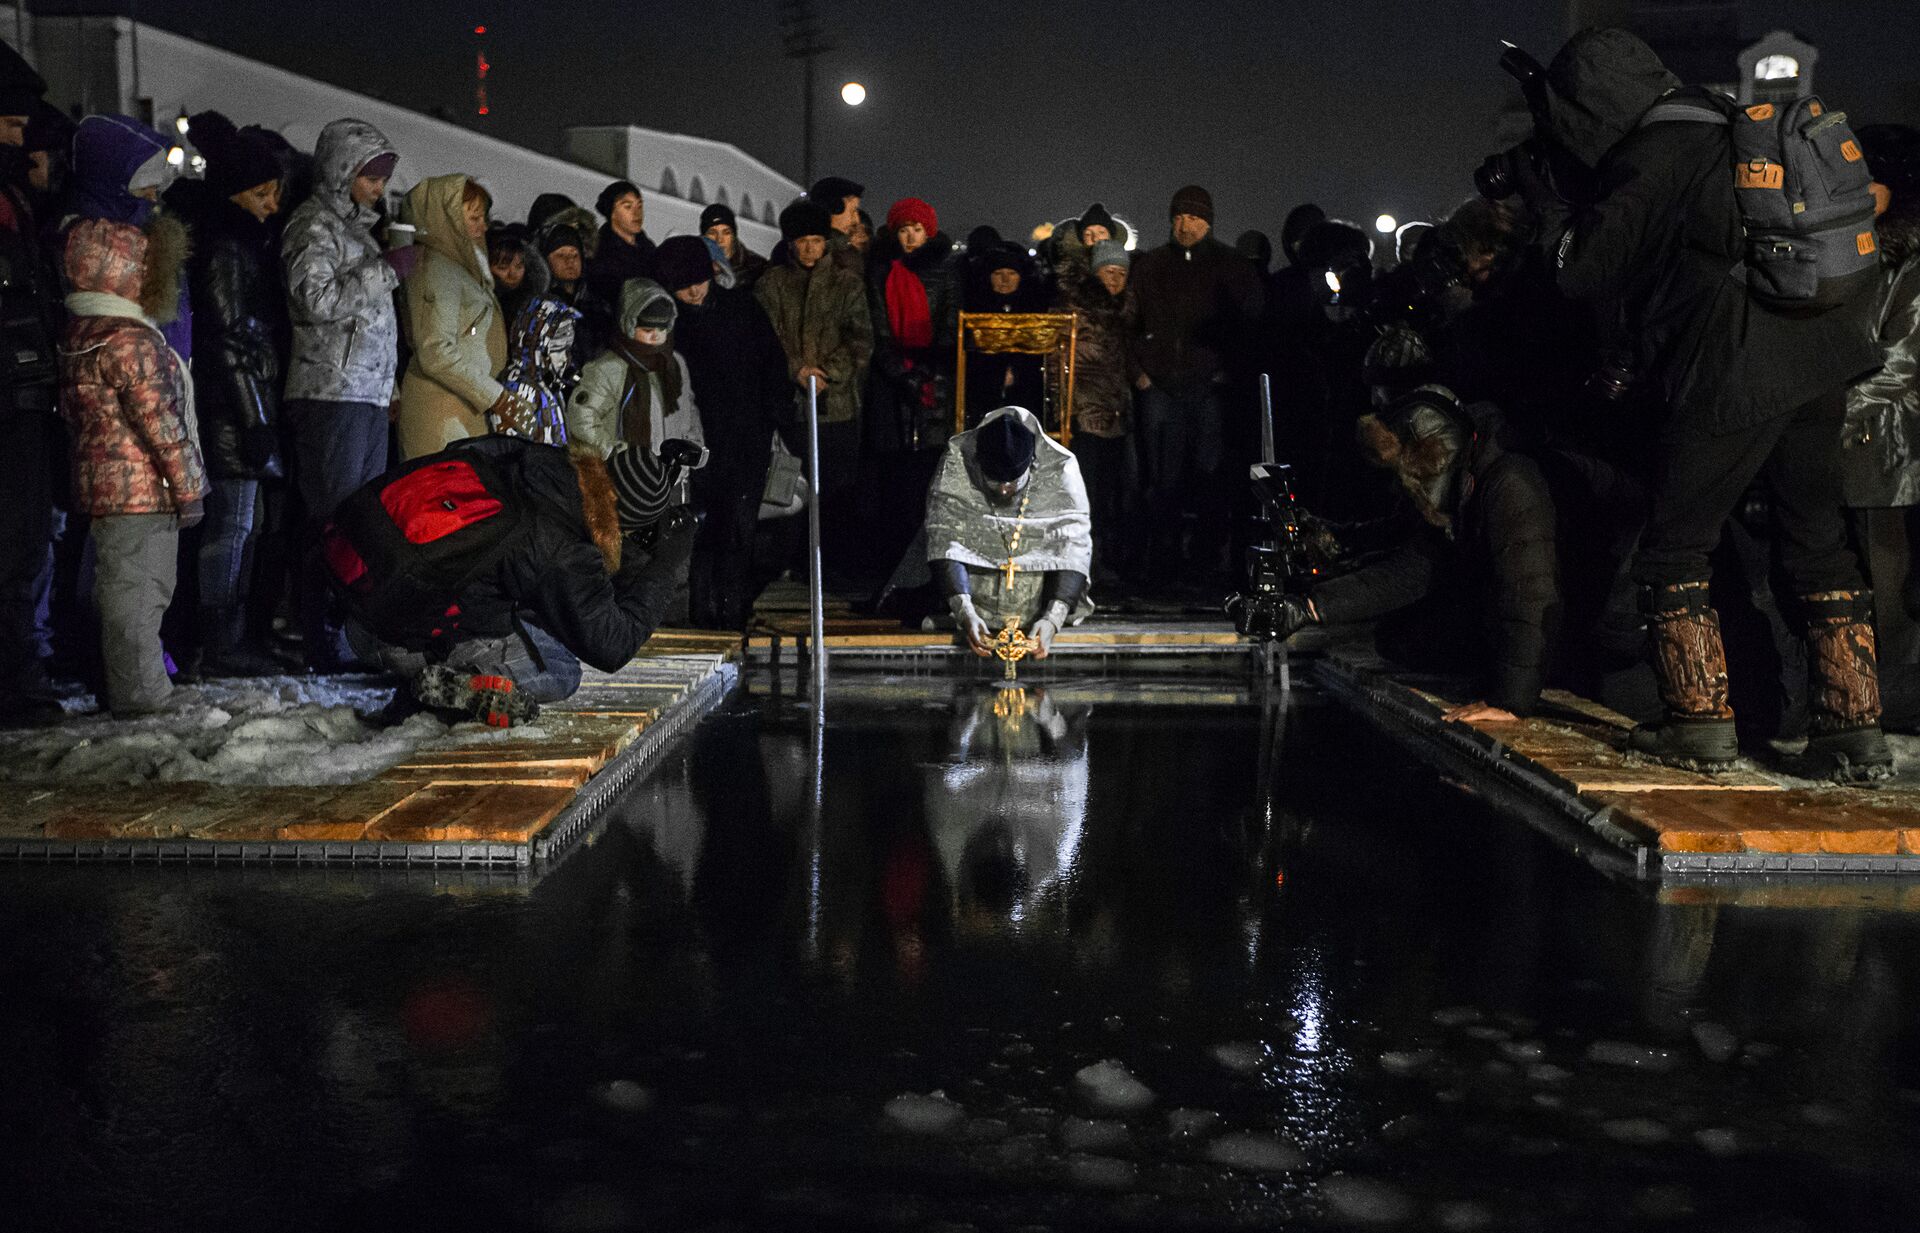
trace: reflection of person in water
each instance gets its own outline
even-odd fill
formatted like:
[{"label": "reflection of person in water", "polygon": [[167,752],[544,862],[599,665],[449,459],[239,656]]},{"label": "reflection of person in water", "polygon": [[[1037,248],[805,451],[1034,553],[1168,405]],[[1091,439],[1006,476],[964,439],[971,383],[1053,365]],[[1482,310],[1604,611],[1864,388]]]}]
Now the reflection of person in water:
[{"label": "reflection of person in water", "polygon": [[1087,596],[1092,550],[1089,502],[1076,458],[1044,433],[1035,415],[1023,408],[1009,406],[990,412],[976,428],[953,437],[928,497],[924,558],[961,638],[977,655],[990,655],[995,636],[1010,618],[1035,643],[1034,658],[1045,658],[1059,629],[1084,619],[1094,608]]},{"label": "reflection of person in water", "polygon": [[946,764],[931,768],[925,787],[925,815],[959,928],[969,931],[1021,926],[1073,872],[1084,831],[1089,773],[1085,715],[1070,715],[1039,690],[991,690],[958,715],[951,733],[951,757]]}]

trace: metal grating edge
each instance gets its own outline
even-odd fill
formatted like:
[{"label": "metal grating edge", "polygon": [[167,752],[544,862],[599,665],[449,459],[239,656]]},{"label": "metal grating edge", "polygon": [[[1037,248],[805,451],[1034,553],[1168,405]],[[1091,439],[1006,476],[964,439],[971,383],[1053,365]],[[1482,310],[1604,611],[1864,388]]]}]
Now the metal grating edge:
[{"label": "metal grating edge", "polygon": [[[1527,760],[1511,756],[1503,743],[1470,729],[1446,724],[1432,705],[1403,696],[1402,688],[1378,675],[1323,656],[1309,665],[1316,683],[1435,769],[1456,774],[1473,784],[1497,810],[1563,842],[1571,841],[1576,853],[1603,872],[1644,877],[1655,872],[1653,845],[1628,830],[1614,807],[1589,801],[1566,781]],[[1598,838],[1598,846],[1579,841]]]},{"label": "metal grating edge", "polygon": [[403,844],[377,841],[268,840],[264,841],[217,841],[178,839],[98,840],[17,840],[0,841],[0,861],[35,863],[74,863],[107,862],[180,864],[296,864],[337,867],[422,865],[452,867],[456,866],[519,870],[530,863],[526,845],[481,841],[452,841]]},{"label": "metal grating edge", "polygon": [[1784,874],[1797,875],[1920,874],[1920,856],[1899,854],[1873,855],[1734,853],[1691,853],[1671,852],[1663,855],[1661,865],[1663,872],[1680,875],[1715,874]]},{"label": "metal grating edge", "polygon": [[721,703],[740,681],[738,664],[725,661],[690,688],[689,692],[660,719],[646,728],[636,740],[599,771],[567,807],[529,844],[533,859],[544,862],[564,853],[636,778],[640,777],[688,726],[696,723]]}]

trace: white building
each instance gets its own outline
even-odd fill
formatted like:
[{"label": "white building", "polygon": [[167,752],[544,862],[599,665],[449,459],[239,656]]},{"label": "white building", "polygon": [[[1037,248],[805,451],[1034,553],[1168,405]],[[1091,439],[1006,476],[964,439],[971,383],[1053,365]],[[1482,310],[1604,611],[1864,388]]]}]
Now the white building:
[{"label": "white building", "polygon": [[379,127],[402,155],[392,185],[400,193],[424,177],[457,172],[472,174],[491,192],[500,219],[522,219],[538,194],[557,191],[590,208],[610,178],[629,178],[643,190],[648,234],[655,239],[696,232],[700,210],[708,201],[727,201],[739,214],[741,239],[757,252],[767,253],[779,239],[774,217],[801,188],[729,144],[639,128],[585,128],[568,132],[568,159],[543,154],[449,122],[273,67],[152,26],[117,17],[18,16],[12,7],[0,7],[0,39],[25,42],[24,52],[49,83],[49,101],[62,108],[150,117],[163,132],[179,114],[218,109],[239,124],[257,124],[278,131],[297,147],[311,150],[322,125],[352,115]]}]

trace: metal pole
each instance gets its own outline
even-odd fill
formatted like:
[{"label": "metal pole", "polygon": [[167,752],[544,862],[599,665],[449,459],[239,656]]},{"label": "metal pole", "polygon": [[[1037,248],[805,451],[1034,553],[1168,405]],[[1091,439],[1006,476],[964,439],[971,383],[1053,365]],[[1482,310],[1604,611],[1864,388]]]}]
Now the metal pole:
[{"label": "metal pole", "polygon": [[823,715],[827,678],[827,654],[824,629],[824,588],[822,566],[820,508],[822,492],[819,438],[819,377],[808,376],[809,409],[807,439],[809,478],[812,489],[808,503],[810,636],[812,688],[817,717]]},{"label": "metal pole", "polygon": [[814,66],[816,57],[811,53],[803,57],[803,164],[802,191],[807,191],[813,183],[814,149]]},{"label": "metal pole", "polygon": [[1259,381],[1261,413],[1260,426],[1262,461],[1268,463],[1276,462],[1276,446],[1270,375],[1262,372]]}]

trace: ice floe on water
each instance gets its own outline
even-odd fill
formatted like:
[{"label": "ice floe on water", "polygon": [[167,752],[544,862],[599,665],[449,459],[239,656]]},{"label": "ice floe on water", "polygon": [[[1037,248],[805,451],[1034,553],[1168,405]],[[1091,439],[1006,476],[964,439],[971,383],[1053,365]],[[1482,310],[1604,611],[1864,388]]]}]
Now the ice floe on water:
[{"label": "ice floe on water", "polygon": [[1075,1074],[1075,1087],[1081,1098],[1098,1111],[1119,1114],[1138,1112],[1150,1107],[1156,1098],[1152,1090],[1139,1080],[1118,1060],[1109,1059],[1083,1068]]},{"label": "ice floe on water", "polygon": [[1632,1146],[1654,1146],[1668,1142],[1673,1137],[1671,1129],[1658,1121],[1643,1117],[1609,1119],[1601,1123],[1600,1129],[1607,1137]]},{"label": "ice floe on water", "polygon": [[1273,1173],[1286,1172],[1304,1167],[1308,1163],[1297,1147],[1278,1136],[1241,1133],[1224,1136],[1209,1144],[1205,1157],[1213,1163],[1230,1168],[1254,1172]]},{"label": "ice floe on water", "polygon": [[1692,1024],[1690,1029],[1692,1037],[1703,1055],[1712,1062],[1723,1063],[1729,1061],[1739,1051],[1740,1041],[1732,1030],[1718,1023],[1702,1021]]},{"label": "ice floe on water", "polygon": [[1066,1175],[1070,1183],[1077,1187],[1093,1190],[1119,1191],[1132,1188],[1137,1181],[1137,1168],[1130,1162],[1109,1157],[1076,1155],[1066,1160]]},{"label": "ice floe on water", "polygon": [[909,1133],[925,1135],[944,1135],[955,1129],[967,1116],[964,1108],[946,1096],[943,1091],[937,1090],[928,1094],[905,1093],[895,1097],[884,1106],[883,1116],[891,1126]]},{"label": "ice floe on water", "polygon": [[597,1102],[609,1110],[621,1113],[636,1114],[645,1112],[652,1106],[654,1099],[652,1094],[646,1087],[632,1080],[620,1079],[603,1084],[596,1093]]},{"label": "ice floe on water", "polygon": [[1409,1220],[1415,1213],[1414,1203],[1406,1194],[1386,1182],[1376,1179],[1336,1172],[1320,1182],[1318,1193],[1336,1217],[1354,1224],[1393,1224]]},{"label": "ice floe on water", "polygon": [[[0,781],[27,783],[91,783],[198,782],[252,786],[323,786],[365,781],[424,748],[478,744],[507,735],[474,723],[449,726],[427,713],[386,728],[361,718],[382,708],[392,698],[392,684],[381,678],[288,676],[209,682],[178,689],[179,707],[168,714],[120,720],[106,714],[76,714],[54,728],[0,732]],[[537,726],[511,729],[512,740],[544,735]]]},{"label": "ice floe on water", "polygon": [[1204,1138],[1216,1132],[1222,1124],[1221,1114],[1211,1110],[1179,1108],[1169,1111],[1167,1118],[1167,1127],[1170,1137],[1177,1141],[1192,1141]]},{"label": "ice floe on water", "polygon": [[1228,1070],[1237,1073],[1251,1073],[1258,1070],[1267,1061],[1268,1051],[1263,1045],[1249,1042],[1229,1042],[1214,1047],[1210,1052],[1216,1063]]},{"label": "ice floe on water", "polygon": [[1109,1119],[1091,1120],[1068,1116],[1060,1126],[1059,1138],[1062,1149],[1071,1153],[1111,1154],[1124,1152],[1131,1147],[1131,1137],[1125,1122]]}]

